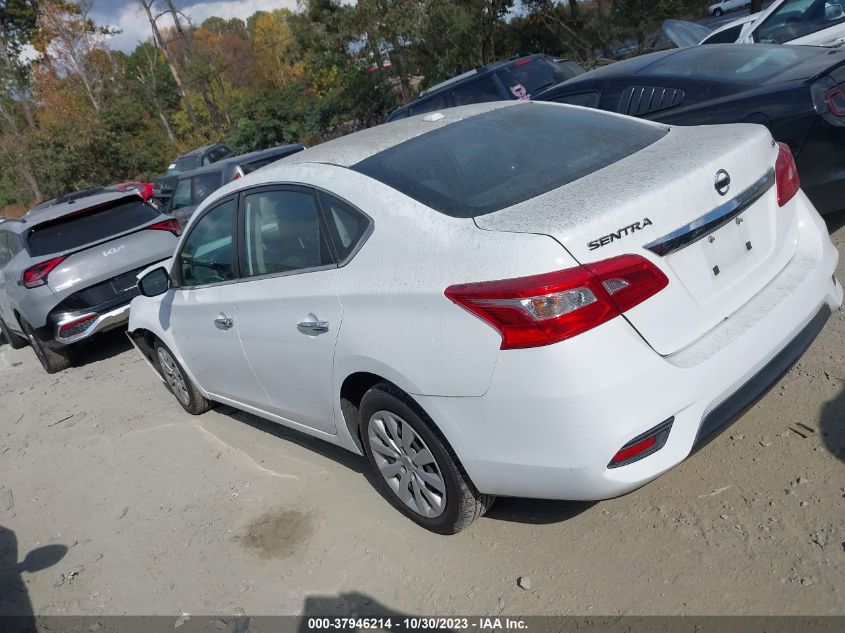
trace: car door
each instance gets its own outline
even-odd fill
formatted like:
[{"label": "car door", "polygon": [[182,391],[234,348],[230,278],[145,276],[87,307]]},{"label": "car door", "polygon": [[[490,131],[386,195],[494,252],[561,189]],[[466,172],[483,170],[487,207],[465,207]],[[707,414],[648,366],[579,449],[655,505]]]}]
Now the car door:
[{"label": "car door", "polygon": [[170,302],[169,318],[178,352],[187,368],[203,388],[212,395],[250,406],[265,408],[268,399],[257,378],[249,366],[239,341],[234,302],[237,275],[236,244],[235,237],[237,198],[233,196],[211,207],[198,218],[181,244],[174,261],[173,277],[175,286],[162,303]]},{"label": "car door", "polygon": [[342,320],[342,306],[337,294],[338,269],[315,193],[308,188],[270,186],[243,191],[241,195],[240,229],[242,278],[237,285],[235,303],[237,327],[246,356],[269,397],[271,412],[297,423],[328,433],[335,433],[332,376],[335,345]]}]

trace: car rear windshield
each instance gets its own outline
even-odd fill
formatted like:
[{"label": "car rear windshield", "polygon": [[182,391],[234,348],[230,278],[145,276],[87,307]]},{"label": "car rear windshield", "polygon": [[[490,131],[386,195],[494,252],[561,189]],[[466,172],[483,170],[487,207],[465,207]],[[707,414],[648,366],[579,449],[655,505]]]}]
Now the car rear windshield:
[{"label": "car rear windshield", "polygon": [[97,208],[60,218],[37,226],[30,230],[27,237],[28,251],[34,257],[75,250],[86,245],[104,241],[114,236],[148,224],[158,217],[159,213],[147,203],[132,200],[103,208]]},{"label": "car rear windshield", "polygon": [[757,44],[722,44],[717,54],[712,47],[692,47],[661,59],[648,68],[647,73],[652,76],[685,77],[705,81],[738,83],[746,85],[756,85],[784,72],[808,59],[819,55],[819,50],[815,47],[781,46]]},{"label": "car rear windshield", "polygon": [[406,141],[357,163],[352,169],[371,177],[448,216],[466,218],[488,214],[535,197],[579,179],[622,159],[654,143],[665,135],[666,129],[632,119],[619,117],[600,112],[534,102],[498,109],[448,125]]}]

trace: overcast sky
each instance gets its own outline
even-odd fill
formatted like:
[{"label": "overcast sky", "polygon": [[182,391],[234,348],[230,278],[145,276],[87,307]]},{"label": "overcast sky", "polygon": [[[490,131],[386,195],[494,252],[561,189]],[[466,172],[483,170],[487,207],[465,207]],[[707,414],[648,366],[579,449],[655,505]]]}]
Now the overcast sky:
[{"label": "overcast sky", "polygon": [[[139,43],[151,36],[151,30],[145,14],[137,0],[95,0],[91,16],[97,23],[119,28],[123,32],[109,39],[109,47],[130,53]],[[270,10],[283,7],[295,10],[297,0],[175,0],[174,5],[192,19],[192,23],[199,24],[212,15],[228,19],[234,17],[245,19],[258,10]],[[160,19],[159,24],[163,26],[172,25],[166,16]],[[162,8],[167,5],[159,0]]]}]

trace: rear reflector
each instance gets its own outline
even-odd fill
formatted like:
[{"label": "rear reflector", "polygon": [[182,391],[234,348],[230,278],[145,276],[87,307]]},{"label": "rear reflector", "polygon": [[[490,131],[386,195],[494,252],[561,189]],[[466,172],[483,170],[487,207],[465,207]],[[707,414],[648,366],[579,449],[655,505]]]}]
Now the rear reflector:
[{"label": "rear reflector", "polygon": [[662,448],[665,444],[675,417],[671,417],[652,429],[638,436],[623,446],[614,456],[608,465],[608,468],[614,468],[630,464],[656,452]]},{"label": "rear reflector", "polygon": [[178,219],[172,218],[146,227],[147,229],[168,231],[177,236],[181,235],[182,227]]},{"label": "rear reflector", "polygon": [[46,284],[49,273],[59,265],[67,256],[60,256],[37,264],[24,271],[22,281],[23,285],[27,288],[34,288]]},{"label": "rear reflector", "polygon": [[529,348],[552,344],[572,337],[596,327],[641,303],[668,285],[668,278],[648,260],[638,255],[624,255],[594,263],[540,275],[511,279],[454,285],[445,290],[445,296],[494,327],[502,336],[501,349]]},{"label": "rear reflector", "polygon": [[63,323],[59,327],[59,338],[69,338],[85,331],[99,316],[95,313],[91,313]]},{"label": "rear reflector", "polygon": [[800,188],[800,183],[797,168],[791,151],[788,145],[778,141],[779,152],[776,161],[775,170],[778,205],[782,207],[793,198]]}]

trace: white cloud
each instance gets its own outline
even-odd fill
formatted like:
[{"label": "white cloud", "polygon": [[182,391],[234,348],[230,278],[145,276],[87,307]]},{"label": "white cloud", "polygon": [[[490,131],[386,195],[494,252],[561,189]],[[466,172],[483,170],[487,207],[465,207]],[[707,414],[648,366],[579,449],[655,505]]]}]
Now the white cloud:
[{"label": "white cloud", "polygon": [[[141,42],[151,38],[151,29],[145,13],[136,2],[121,8],[115,17],[104,5],[103,0],[95,6],[95,11],[101,16],[98,20],[121,30],[120,34],[108,38],[108,47],[129,53]],[[296,0],[216,0],[207,2],[201,1],[180,7],[181,12],[188,16],[194,25],[198,25],[211,16],[216,16],[226,19],[237,17],[244,20],[257,11],[262,10],[268,11],[279,8],[296,9]],[[173,21],[168,14],[159,19],[159,26],[165,28],[173,25]]]}]

